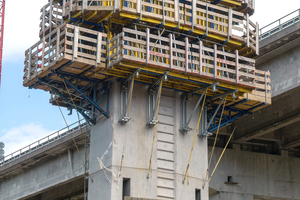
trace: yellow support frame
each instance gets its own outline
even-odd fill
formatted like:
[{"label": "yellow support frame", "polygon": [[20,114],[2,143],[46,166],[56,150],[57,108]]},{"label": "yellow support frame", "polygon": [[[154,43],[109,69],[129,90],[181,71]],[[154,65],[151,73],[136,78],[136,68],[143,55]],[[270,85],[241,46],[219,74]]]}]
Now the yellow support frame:
[{"label": "yellow support frame", "polygon": [[[247,89],[247,88],[232,84],[228,84],[223,82],[215,81],[199,77],[181,73],[171,71],[169,72],[169,76],[171,76],[177,78],[183,79],[188,81],[189,80],[201,83],[210,84],[214,83],[215,82],[219,82],[219,86],[222,87],[234,90],[234,89],[238,89],[240,91],[238,92],[247,93],[252,93],[252,89]],[[141,68],[143,70],[159,74],[164,74],[165,72],[166,71],[162,69],[158,69],[150,67],[144,65],[140,65],[131,63],[126,63],[121,61],[119,65],[131,69]],[[188,86],[193,87],[196,86],[192,84],[190,85],[186,84]],[[113,67],[112,69],[114,69],[117,71],[119,71],[119,69]]]}]

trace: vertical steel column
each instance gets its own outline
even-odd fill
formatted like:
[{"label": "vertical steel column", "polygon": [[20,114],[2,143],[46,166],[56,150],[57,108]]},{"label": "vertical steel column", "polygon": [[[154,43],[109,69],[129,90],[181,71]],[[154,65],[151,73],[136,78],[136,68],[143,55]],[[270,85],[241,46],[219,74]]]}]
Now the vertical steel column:
[{"label": "vertical steel column", "polygon": [[45,36],[45,22],[46,24],[45,20],[46,22],[45,17],[45,12],[46,6],[43,7],[43,12],[42,25],[43,39]]},{"label": "vertical steel column", "polygon": [[28,79],[30,82],[31,78],[31,70],[32,56],[32,47],[30,47],[29,52],[29,56],[28,71]]},{"label": "vertical steel column", "polygon": [[217,77],[217,71],[218,73],[217,69],[218,71],[217,66],[217,46],[215,43],[214,48],[214,79],[218,78]]},{"label": "vertical steel column", "polygon": [[203,49],[202,51],[203,47],[203,43],[200,39],[199,44],[199,76],[202,75],[202,70],[203,60],[202,62],[203,56]]},{"label": "vertical steel column", "polygon": [[77,26],[74,27],[73,47],[73,51],[72,62],[74,62],[74,59],[77,58],[78,52],[78,45],[79,31],[79,27]]},{"label": "vertical steel column", "polygon": [[69,19],[71,19],[71,14],[73,1],[71,0],[69,2]]},{"label": "vertical steel column", "polygon": [[82,12],[83,14],[86,9],[87,11],[87,0],[82,0]]},{"label": "vertical steel column", "polygon": [[170,65],[169,69],[173,69],[173,42],[172,35],[170,32],[169,37],[169,57],[170,55],[169,59]]},{"label": "vertical steel column", "polygon": [[189,48],[189,41],[187,36],[185,39],[185,73],[189,72],[188,71],[189,59],[188,60]]},{"label": "vertical steel column", "polygon": [[42,58],[41,69],[45,68],[44,67],[45,53],[45,37],[43,37],[42,48]]},{"label": "vertical steel column", "polygon": [[59,47],[60,41],[60,27],[57,27],[56,40],[56,62],[57,62],[59,58],[59,55],[60,51],[59,53],[60,49]]},{"label": "vertical steel column", "polygon": [[206,3],[206,37],[208,34],[208,3]]},{"label": "vertical steel column", "polygon": [[120,51],[119,53],[120,49],[120,35],[122,34],[118,34],[117,37],[117,61],[119,61],[119,56],[120,58],[119,54],[120,56]]},{"label": "vertical steel column", "polygon": [[48,68],[50,68],[51,56],[51,44],[52,34],[51,36],[52,28],[52,22],[53,6],[53,0],[51,0],[50,3],[49,19],[49,31],[48,46],[49,50],[48,59]]},{"label": "vertical steel column", "polygon": [[39,50],[39,46],[38,41],[36,45],[37,47],[37,52],[36,57],[35,70],[35,74],[37,77],[38,71],[37,73],[38,69],[38,56],[39,58],[38,54]]},{"label": "vertical steel column", "polygon": [[63,0],[62,7],[62,19],[63,21],[63,17],[65,16],[65,14],[66,0]]},{"label": "vertical steel column", "polygon": [[162,5],[163,19],[163,24],[165,24],[165,7],[164,9],[165,5],[164,0],[162,0]]},{"label": "vertical steel column", "polygon": [[[260,24],[256,23],[256,54],[259,55],[259,25]],[[299,15],[299,19],[300,21],[300,17]]]},{"label": "vertical steel column", "polygon": [[146,28],[146,64],[148,64],[150,59],[150,38],[148,37],[150,37],[149,33],[150,35],[149,30],[149,28]]},{"label": "vertical steel column", "polygon": [[196,23],[196,9],[197,5],[196,4],[196,0],[192,0],[192,31],[194,31],[194,26]]},{"label": "vertical steel column", "polygon": [[55,23],[56,27],[57,29],[57,25],[58,21],[57,22],[58,18],[58,3],[55,5],[57,5],[56,8],[56,25]]},{"label": "vertical steel column", "polygon": [[265,102],[267,105],[268,101],[267,95],[268,93],[268,89],[267,85],[268,87],[267,80],[267,72],[265,72]]},{"label": "vertical steel column", "polygon": [[251,46],[250,45],[249,36],[250,38],[249,27],[249,14],[246,14],[246,23],[247,23],[246,27],[247,25],[246,30],[247,34],[246,32],[247,35],[247,39],[246,37],[247,43],[247,47]]},{"label": "vertical steel column", "polygon": [[98,32],[97,37],[97,45],[96,52],[97,50],[96,54],[96,58],[95,67],[97,67],[98,63],[101,63],[101,53],[102,37],[102,33]]},{"label": "vertical steel column", "polygon": [[236,61],[236,84],[239,84],[239,53],[237,49],[236,51],[236,59],[235,57]]},{"label": "vertical steel column", "polygon": [[232,10],[230,7],[228,10],[228,35],[227,40],[229,43],[230,39],[230,38],[232,34]]}]

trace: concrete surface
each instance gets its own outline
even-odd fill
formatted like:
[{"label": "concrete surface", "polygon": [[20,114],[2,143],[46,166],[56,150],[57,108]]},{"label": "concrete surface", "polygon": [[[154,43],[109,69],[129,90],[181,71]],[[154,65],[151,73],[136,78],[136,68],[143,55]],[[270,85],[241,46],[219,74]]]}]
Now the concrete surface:
[{"label": "concrete surface", "polygon": [[[205,161],[207,158],[207,141],[197,137],[190,166],[189,176],[190,181],[189,185],[182,184],[183,178],[188,162],[188,158],[192,145],[195,131],[191,131],[186,136],[179,132],[180,126],[180,93],[169,90],[163,90],[159,112],[157,129],[152,160],[152,176],[147,179],[154,129],[146,126],[147,120],[147,85],[135,83],[130,114],[131,119],[125,126],[118,122],[120,115],[120,86],[117,82],[113,84],[111,93],[110,113],[114,113],[110,119],[98,122],[91,132],[92,139],[91,148],[91,156],[92,154],[92,145],[105,146],[108,150],[107,158],[112,155],[112,170],[115,175],[119,173],[124,141],[125,140],[125,147],[123,164],[121,174],[119,180],[111,176],[111,172],[107,172],[111,183],[111,189],[105,176],[99,169],[95,172],[91,170],[93,174],[94,183],[89,183],[89,194],[97,196],[104,200],[113,199],[122,199],[122,178],[130,178],[130,196],[133,197],[151,199],[193,199],[195,194],[195,189],[201,189],[205,176],[207,165]],[[104,184],[106,192],[110,190],[110,194],[105,194],[100,190],[95,190],[99,185],[95,183]],[[200,107],[191,123],[191,127],[196,127]],[[208,200],[208,189],[204,189],[201,193],[202,200]],[[190,103],[189,112],[191,112],[197,100],[196,96]],[[106,135],[101,138],[95,139],[95,135],[100,133]],[[110,169],[110,159],[104,161]],[[107,147],[111,141],[113,144],[112,149]],[[100,174],[96,178],[95,174]]]},{"label": "concrete surface", "polygon": [[300,60],[299,56],[300,50],[300,23],[297,23],[261,41],[260,42],[260,54],[256,61],[256,68],[258,69],[267,71],[268,69],[271,73],[271,77],[272,97],[275,97],[288,91],[299,86],[300,82]]},{"label": "concrete surface", "polygon": [[[257,199],[300,199],[300,192],[299,188],[300,182],[300,171],[298,170],[300,165],[300,158],[289,158],[287,154],[279,155],[274,155],[242,151],[238,149],[227,149],[219,164],[217,169],[210,183],[210,187],[220,192],[210,197],[210,199],[235,200],[253,199],[253,195]],[[223,149],[216,147],[210,171],[211,172],[217,161]],[[237,184],[230,184],[226,183],[228,180],[228,176],[232,176],[232,180]]]}]

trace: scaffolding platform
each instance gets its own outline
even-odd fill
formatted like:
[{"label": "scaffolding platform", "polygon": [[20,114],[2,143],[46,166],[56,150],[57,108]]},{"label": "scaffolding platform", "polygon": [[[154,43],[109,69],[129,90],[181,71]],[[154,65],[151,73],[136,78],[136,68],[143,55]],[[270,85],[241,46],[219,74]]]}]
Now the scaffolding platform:
[{"label": "scaffolding platform", "polygon": [[[243,2],[230,0],[220,2],[226,5],[220,6],[202,1],[189,0],[181,1],[177,0],[173,1],[165,0],[149,0],[145,1],[133,0],[127,1],[123,0],[117,1],[113,0],[109,1],[99,1],[72,0],[68,1],[64,1],[63,6],[57,4],[49,3],[41,9],[40,39],[53,30],[63,21],[67,22],[78,23],[83,27],[97,30],[97,26],[104,20],[108,20],[109,22],[117,25],[121,24],[131,27],[134,23],[139,22],[145,25],[156,27],[167,30],[180,32],[189,35],[221,44],[226,44],[228,49],[232,52],[239,50],[241,56],[254,57],[259,54],[258,37],[258,32],[259,28],[257,23],[253,23],[249,18],[249,13],[241,12],[245,6],[248,10],[251,1],[244,0]],[[236,9],[242,9],[237,12]],[[228,6],[229,4],[233,7]]]},{"label": "scaffolding platform", "polygon": [[[82,76],[82,80],[86,80],[89,79],[89,81],[82,81],[78,84],[84,86],[90,81],[99,81],[105,78],[105,74],[101,73],[105,67],[106,55],[106,34],[88,29],[83,28],[68,24],[63,24],[31,47],[25,51],[24,86],[28,87],[37,83],[38,79],[43,79],[57,81],[61,81],[55,72],[58,71],[64,74],[74,74]],[[37,88],[49,91],[49,87],[38,84]],[[77,41],[85,41],[85,44],[81,44]],[[51,38],[49,43],[50,34]]]},{"label": "scaffolding platform", "polygon": [[[174,39],[171,33],[168,37],[151,34],[149,29],[141,31],[125,28],[113,38],[107,40],[107,34],[68,24],[63,24],[25,51],[24,86],[51,92],[50,84],[59,90],[64,88],[63,76],[79,88],[84,88],[91,83],[104,83],[119,78],[126,78],[136,70],[140,70],[138,81],[147,84],[151,84],[164,74],[168,73],[168,81],[163,83],[163,87],[188,92],[211,84],[218,83],[217,90],[209,89],[207,95],[211,97],[231,91],[235,91],[233,96],[227,97],[226,105],[232,109],[228,116],[235,116],[234,109],[238,109],[249,113],[271,103],[270,73],[255,69],[255,59],[240,56],[237,50],[234,55],[223,50],[221,46],[216,45],[212,47],[204,45],[201,41],[197,44],[190,44],[188,36],[181,41]],[[77,93],[72,88],[71,93]]]}]

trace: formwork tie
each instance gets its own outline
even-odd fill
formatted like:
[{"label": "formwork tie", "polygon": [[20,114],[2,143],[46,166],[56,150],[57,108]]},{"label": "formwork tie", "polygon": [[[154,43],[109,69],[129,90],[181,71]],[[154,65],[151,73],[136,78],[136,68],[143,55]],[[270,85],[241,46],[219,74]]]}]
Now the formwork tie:
[{"label": "formwork tie", "polygon": [[156,115],[155,120],[156,120],[154,128],[153,138],[152,143],[151,153],[150,157],[149,166],[147,178],[149,178],[151,174],[151,178],[152,176],[152,161],[153,151],[154,145],[156,134],[157,121],[158,117],[159,108],[161,95],[162,85],[164,79],[162,79],[160,83],[159,90],[160,91],[158,95],[159,95],[158,100]]},{"label": "formwork tie", "polygon": [[184,184],[187,177],[187,182],[189,185],[189,178],[188,173],[189,175],[189,169],[191,158],[193,152],[194,146],[196,140],[199,127],[202,115],[205,102],[207,94],[207,92],[206,94],[207,90],[205,90],[205,94],[201,110],[198,121],[197,127],[195,133],[193,142],[190,154],[188,163],[185,174],[184,178],[182,182],[182,184]]}]

